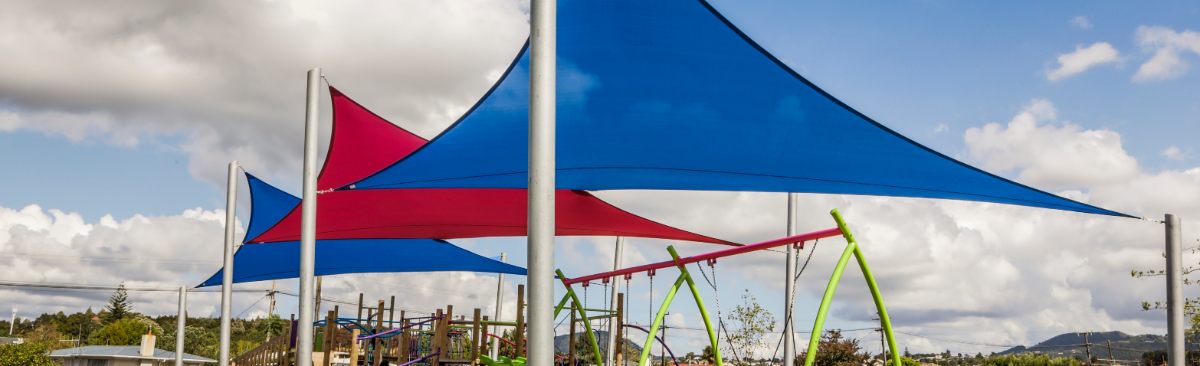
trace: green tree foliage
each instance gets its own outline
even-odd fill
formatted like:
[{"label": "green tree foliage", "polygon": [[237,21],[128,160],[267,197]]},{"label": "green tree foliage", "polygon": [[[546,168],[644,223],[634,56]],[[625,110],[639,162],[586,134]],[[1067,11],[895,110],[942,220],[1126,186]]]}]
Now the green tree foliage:
[{"label": "green tree foliage", "polygon": [[98,329],[90,335],[88,341],[91,344],[104,345],[136,345],[140,344],[141,336],[150,332],[160,336],[163,333],[162,328],[156,323],[148,318],[140,317],[125,317],[110,323]]},{"label": "green tree foliage", "polygon": [[981,366],[1080,366],[1080,361],[1074,358],[1060,357],[1051,357],[1046,355],[1025,353],[1027,354],[1007,355],[997,355],[985,358],[981,362]]},{"label": "green tree foliage", "polygon": [[715,364],[716,356],[714,351],[711,345],[705,346],[700,357],[705,362],[711,364]]},{"label": "green tree foliage", "polygon": [[755,350],[765,345],[764,338],[766,334],[774,331],[775,319],[769,311],[761,307],[753,295],[748,290],[744,290],[742,297],[742,303],[735,307],[725,319],[733,328],[727,335],[727,353],[732,353],[737,356],[749,359]]},{"label": "green tree foliage", "polygon": [[59,365],[49,357],[49,350],[44,344],[30,342],[30,343],[7,345],[0,345],[0,366],[55,366]]},{"label": "green tree foliage", "polygon": [[[822,335],[818,346],[818,350],[814,362],[814,366],[855,366],[863,364],[870,356],[862,349],[858,339],[850,339],[843,336],[840,330],[828,330]],[[803,365],[807,352],[798,355],[793,362],[794,365]]]},{"label": "green tree foliage", "polygon": [[128,300],[128,295],[123,283],[118,287],[110,297],[109,302],[104,309],[106,313],[104,319],[104,324],[109,324],[124,318],[132,314],[132,308]]}]

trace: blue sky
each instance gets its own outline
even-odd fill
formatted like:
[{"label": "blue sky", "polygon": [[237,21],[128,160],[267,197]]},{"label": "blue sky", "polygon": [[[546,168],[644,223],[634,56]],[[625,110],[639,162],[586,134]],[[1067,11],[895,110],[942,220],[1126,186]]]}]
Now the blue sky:
[{"label": "blue sky", "polygon": [[[86,246],[129,241],[108,249],[147,253],[144,258],[218,258],[225,163],[238,158],[248,170],[294,194],[298,187],[304,69],[321,64],[338,86],[384,117],[430,138],[456,118],[498,77],[526,36],[524,5],[519,2],[415,1],[348,9],[315,2],[194,5],[205,11],[165,7],[153,2],[127,9],[93,8],[79,19],[49,5],[23,5],[0,17],[0,34],[22,35],[0,41],[0,48],[27,50],[22,57],[0,60],[0,97],[0,165],[7,173],[0,187],[0,252],[75,251],[81,257],[99,255]],[[1164,27],[1174,32],[1200,31],[1200,4],[1192,2],[795,2],[722,0],[714,4],[740,28],[797,71],[853,107],[913,139],[968,162],[1010,167],[997,173],[1037,186],[1054,161],[1084,162],[1080,171],[1133,171],[1099,178],[1084,173],[1069,185],[1102,204],[1155,216],[1167,209],[1200,218],[1200,197],[1194,194],[1200,124],[1200,51],[1178,51],[1185,73],[1160,80],[1135,80],[1134,76],[1157,50],[1138,42],[1139,27]],[[907,331],[948,338],[1023,344],[1066,331],[1085,329],[1160,332],[1161,314],[1140,312],[1136,302],[1160,296],[1161,286],[1129,279],[1128,270],[1158,264],[1161,229],[1151,224],[987,205],[902,200],[807,196],[805,210],[822,214],[832,206],[842,207],[874,242],[866,248],[885,281],[885,295],[897,300],[896,319]],[[600,196],[644,216],[742,241],[782,235],[782,196],[762,194],[604,193]],[[0,261],[0,267],[36,268],[3,280],[97,283],[123,276],[150,284],[174,284],[208,277],[207,269],[157,268],[133,275],[126,269]],[[765,304],[783,303],[775,282],[760,280],[779,268],[777,255],[766,254],[728,263],[721,300],[728,310],[742,287],[755,292]],[[606,269],[610,239],[564,240],[557,259],[582,273]],[[1000,128],[1022,118],[1035,120],[1037,128],[1028,144],[989,135],[1014,151],[972,146],[963,135],[993,122]],[[348,299],[359,290],[380,294],[434,277],[400,275],[338,280],[333,293]],[[798,313],[810,315],[837,250],[828,245],[819,250],[798,299]],[[1102,42],[1117,56],[1051,82],[1047,73],[1059,67],[1059,57]],[[506,251],[515,263],[524,263],[522,238],[456,241],[487,256]],[[21,308],[54,309],[74,304],[62,298],[0,291],[0,302],[25,301]],[[491,292],[478,277],[461,276],[444,287],[463,291],[462,301],[479,301]],[[861,303],[835,310],[832,327],[864,327]],[[985,348],[910,338],[901,341],[917,350],[989,351]],[[634,241],[629,260],[665,260],[661,242]],[[17,211],[31,204],[78,214],[79,220]],[[842,298],[864,300],[862,290],[850,285]],[[1098,154],[1117,156],[1116,163],[1087,163]],[[213,300],[201,295],[196,311],[213,310]],[[174,304],[146,305],[146,311],[170,312]],[[47,234],[53,241],[12,229],[19,226]],[[159,216],[142,228],[132,215]],[[1028,308],[1012,309],[1011,299],[1029,299]],[[1172,159],[1163,154],[1172,145],[1180,150]],[[923,256],[915,264],[904,255],[918,252]],[[240,219],[247,220],[244,189]],[[635,292],[644,294],[646,283],[635,283]],[[827,224],[820,216],[806,224]],[[100,222],[109,213],[117,223]]]}]

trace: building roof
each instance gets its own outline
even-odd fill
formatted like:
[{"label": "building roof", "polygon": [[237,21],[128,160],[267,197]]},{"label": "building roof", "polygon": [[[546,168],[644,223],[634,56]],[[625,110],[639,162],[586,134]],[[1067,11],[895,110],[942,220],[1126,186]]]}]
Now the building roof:
[{"label": "building roof", "polygon": [[[153,356],[148,357],[140,356],[140,346],[82,346],[84,347],[71,348],[58,350],[51,352],[50,357],[56,358],[93,357],[100,358],[137,359],[174,360],[175,353],[155,348]],[[183,360],[189,362],[215,363],[215,360],[195,355],[184,353]]]},{"label": "building roof", "polygon": [[23,343],[23,339],[22,338],[14,337],[0,337],[0,344],[19,344]]}]

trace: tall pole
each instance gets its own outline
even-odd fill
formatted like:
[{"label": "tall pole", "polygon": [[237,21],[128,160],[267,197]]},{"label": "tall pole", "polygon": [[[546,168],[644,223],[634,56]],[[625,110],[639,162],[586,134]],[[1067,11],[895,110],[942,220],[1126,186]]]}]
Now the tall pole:
[{"label": "tall pole", "polygon": [[[608,322],[605,365],[615,365],[615,345],[618,340],[616,338],[618,322],[616,318],[609,318]],[[614,256],[613,269],[616,270],[620,269],[623,250],[624,241],[623,237],[617,237]],[[618,288],[617,283],[618,279],[614,279],[610,281],[611,287],[611,293],[609,306],[608,310],[612,311],[616,309],[618,305],[617,296]]]},{"label": "tall pole", "polygon": [[303,175],[303,188],[299,285],[299,324],[296,328],[298,333],[296,340],[296,365],[312,365],[314,302],[315,233],[317,205],[316,186],[317,169],[319,88],[321,73],[320,67],[308,70],[306,105]]},{"label": "tall pole", "polygon": [[1184,295],[1182,291],[1181,231],[1179,218],[1171,214],[1166,214],[1164,219],[1166,239],[1166,264],[1168,323],[1168,366],[1185,366],[1184,318]]},{"label": "tall pole", "polygon": [[11,314],[10,325],[9,336],[12,336],[14,332],[16,320],[16,316],[18,312],[18,308],[14,307]]},{"label": "tall pole", "polygon": [[555,195],[556,67],[556,0],[531,0],[531,15],[530,30],[531,46],[528,184],[528,235],[527,254],[529,297],[528,349],[527,365],[551,365],[554,360],[553,337],[553,299],[555,215]]},{"label": "tall pole", "polygon": [[175,352],[175,366],[184,366],[183,359],[185,338],[186,316],[186,306],[187,298],[186,287],[180,285],[178,298],[177,322]]},{"label": "tall pole", "polygon": [[222,287],[221,314],[219,333],[219,351],[218,366],[228,366],[230,357],[230,333],[233,277],[234,263],[233,258],[234,250],[236,215],[237,173],[238,161],[233,161],[228,164],[226,213],[225,226]]},{"label": "tall pole", "polygon": [[[786,251],[785,288],[784,299],[785,303],[783,333],[784,337],[783,342],[784,365],[791,365],[796,357],[794,337],[793,299],[792,295],[795,289],[795,275],[796,269],[795,244],[788,244]],[[791,236],[796,234],[797,229],[798,209],[797,194],[788,192],[786,235]]]},{"label": "tall pole", "polygon": [[[494,321],[501,321],[501,315],[503,304],[503,295],[502,286],[504,278],[504,274],[500,273],[497,278],[496,297],[494,316]],[[492,337],[489,355],[492,359],[498,359],[498,340],[496,337]],[[498,325],[492,325],[492,334],[499,335]],[[506,254],[502,252],[500,255],[500,262],[506,262]]]}]

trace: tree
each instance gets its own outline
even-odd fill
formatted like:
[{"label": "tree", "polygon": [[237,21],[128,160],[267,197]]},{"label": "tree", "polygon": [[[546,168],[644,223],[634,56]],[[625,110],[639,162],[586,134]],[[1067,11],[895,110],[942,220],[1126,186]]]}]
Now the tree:
[{"label": "tree", "polygon": [[162,335],[162,329],[155,322],[143,317],[126,317],[108,324],[92,333],[89,338],[89,343],[100,345],[136,345],[140,343],[142,335],[146,334],[148,331],[158,335]]},{"label": "tree", "polygon": [[132,312],[132,308],[128,301],[128,296],[124,284],[120,284],[118,287],[110,297],[109,301],[104,310],[107,312],[104,318],[104,323],[106,324],[111,323],[129,316]]},{"label": "tree", "polygon": [[742,303],[735,307],[727,317],[728,322],[734,327],[733,331],[728,333],[727,340],[727,349],[736,356],[745,359],[750,359],[755,349],[764,346],[764,337],[766,333],[774,332],[775,320],[772,314],[758,304],[757,300],[748,290],[744,290],[742,297]]},{"label": "tree", "polygon": [[59,365],[49,357],[49,351],[43,344],[37,343],[25,343],[23,344],[0,345],[0,366],[55,366]]},{"label": "tree", "polygon": [[711,345],[705,347],[702,351],[701,358],[704,362],[711,364],[716,364],[716,356],[714,351]]},{"label": "tree", "polygon": [[[816,355],[814,361],[814,366],[855,366],[863,364],[870,356],[863,351],[857,339],[852,339],[844,338],[840,330],[828,330],[821,337]],[[807,353],[801,353],[794,362],[795,365],[802,365]]]}]

